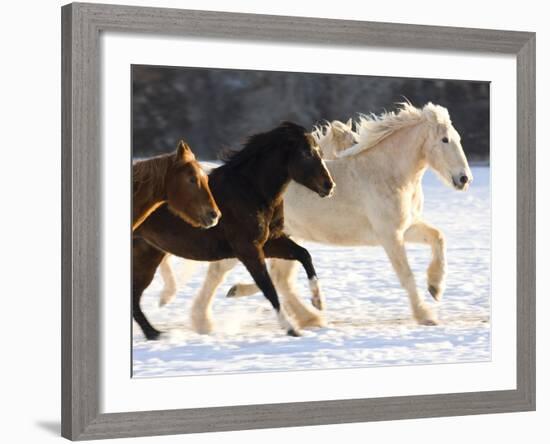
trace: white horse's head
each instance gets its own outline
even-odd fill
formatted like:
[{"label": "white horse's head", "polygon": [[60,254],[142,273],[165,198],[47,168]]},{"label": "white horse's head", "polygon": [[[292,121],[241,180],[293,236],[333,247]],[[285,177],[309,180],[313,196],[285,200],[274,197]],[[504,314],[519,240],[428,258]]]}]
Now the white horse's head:
[{"label": "white horse's head", "polygon": [[473,177],[461,144],[461,139],[459,134],[453,126],[447,109],[439,105],[435,105],[430,102],[422,108],[422,113],[429,125],[430,129],[424,146],[425,154],[428,164],[438,175],[444,183],[459,190],[466,190],[473,179]]},{"label": "white horse's head", "polygon": [[312,133],[312,134],[322,151],[323,155],[323,159],[330,160],[337,158],[338,153],[352,146],[357,140],[357,134],[352,130],[353,124],[351,117],[346,123],[336,120],[321,126],[316,127]]}]

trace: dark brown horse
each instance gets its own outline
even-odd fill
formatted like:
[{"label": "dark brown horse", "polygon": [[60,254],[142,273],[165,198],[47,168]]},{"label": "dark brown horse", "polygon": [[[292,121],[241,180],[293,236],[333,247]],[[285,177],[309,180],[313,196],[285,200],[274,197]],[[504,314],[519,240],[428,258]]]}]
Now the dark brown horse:
[{"label": "dark brown horse", "polygon": [[316,280],[316,274],[308,251],[298,245],[283,233],[283,194],[290,181],[294,180],[324,197],[331,194],[334,184],[312,137],[300,126],[286,121],[278,127],[268,132],[252,136],[241,151],[230,155],[225,164],[211,171],[209,178],[210,187],[222,212],[222,218],[217,226],[208,230],[196,229],[175,216],[163,206],[153,213],[135,232],[133,247],[133,316],[148,339],[156,339],[160,333],[147,320],[140,307],[142,293],[152,280],[156,269],[166,253],[201,261],[213,261],[236,257],[243,263],[258,286],[277,312],[280,323],[289,335],[298,336],[297,332],[281,310],[277,293],[266,268],[265,258],[274,257],[300,261],[310,280]]},{"label": "dark brown horse", "polygon": [[133,166],[133,214],[132,227],[133,231],[155,210],[166,201],[172,211],[194,227],[210,228],[218,223],[220,212],[210,190],[208,182],[208,176],[204,173],[190,148],[184,141],[180,141],[175,153],[167,154],[136,162]]}]

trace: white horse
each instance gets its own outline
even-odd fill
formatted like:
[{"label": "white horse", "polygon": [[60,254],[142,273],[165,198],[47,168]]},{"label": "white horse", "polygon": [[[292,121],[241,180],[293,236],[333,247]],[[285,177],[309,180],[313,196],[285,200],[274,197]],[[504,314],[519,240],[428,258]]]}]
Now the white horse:
[{"label": "white horse", "polygon": [[[385,113],[379,116],[362,116],[357,123],[358,142],[349,148],[335,151],[337,159],[325,162],[337,186],[333,198],[325,200],[311,196],[299,185],[291,183],[285,195],[285,231],[294,238],[333,245],[348,246],[382,245],[402,285],[407,292],[414,318],[420,323],[426,325],[437,325],[437,317],[425,302],[422,291],[418,289],[406,255],[405,242],[425,243],[431,246],[432,258],[427,271],[428,290],[435,300],[440,301],[445,287],[446,259],[445,239],[441,231],[422,219],[423,194],[421,184],[425,172],[430,166],[445,184],[459,190],[466,190],[473,178],[462,148],[459,135],[453,126],[446,108],[429,103],[420,110],[405,102],[397,112]],[[302,303],[293,287],[294,261],[271,259],[270,275],[283,298],[283,305],[301,327],[325,324],[322,312]],[[211,306],[215,291],[238,261],[229,260],[211,263],[203,286],[193,302],[191,318],[196,332],[205,333],[212,331]],[[254,284],[238,284],[230,290],[230,296],[243,296],[259,291]],[[312,282],[313,304],[320,309],[324,306],[318,285]],[[165,262],[162,274],[167,273]]]}]

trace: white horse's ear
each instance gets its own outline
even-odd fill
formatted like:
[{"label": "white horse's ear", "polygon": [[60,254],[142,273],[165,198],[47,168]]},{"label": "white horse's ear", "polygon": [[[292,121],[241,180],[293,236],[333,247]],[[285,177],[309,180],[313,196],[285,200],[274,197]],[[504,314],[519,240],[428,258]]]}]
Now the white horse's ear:
[{"label": "white horse's ear", "polygon": [[346,121],[346,125],[350,130],[352,129],[352,125],[353,123],[352,118],[349,118],[347,122]]},{"label": "white horse's ear", "polygon": [[451,124],[450,117],[447,109],[439,105],[436,105],[429,101],[422,109],[423,114],[433,123],[438,124],[447,125]]}]

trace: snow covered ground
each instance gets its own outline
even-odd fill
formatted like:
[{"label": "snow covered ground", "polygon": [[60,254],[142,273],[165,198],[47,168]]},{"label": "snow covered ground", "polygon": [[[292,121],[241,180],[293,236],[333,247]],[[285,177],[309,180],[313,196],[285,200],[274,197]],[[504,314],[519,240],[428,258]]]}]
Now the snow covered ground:
[{"label": "snow covered ground", "polygon": [[[213,309],[216,331],[209,335],[200,335],[191,331],[189,317],[191,300],[202,283],[206,265],[171,258],[181,284],[176,300],[164,308],[158,308],[159,293],[162,285],[158,274],[142,298],[142,307],[152,324],[166,333],[157,341],[146,341],[135,322],[133,332],[133,373],[135,377],[149,377],[225,373],[325,369],[378,366],[490,361],[491,236],[490,231],[490,170],[486,167],[473,167],[474,182],[467,193],[461,193],[445,187],[429,172],[424,179],[425,205],[425,219],[440,228],[447,237],[448,255],[447,287],[441,303],[435,304],[426,290],[426,298],[438,311],[441,324],[434,327],[419,326],[412,319],[405,291],[401,287],[381,247],[350,248],[332,247],[315,244],[304,244],[312,254],[327,302],[328,327],[306,330],[301,338],[288,337],[278,326],[273,310],[261,294],[246,298],[228,299],[224,296],[233,283],[251,281],[247,273],[239,264],[218,291]],[[408,256],[420,289],[427,289],[425,273],[431,255],[427,246],[407,245]],[[305,275],[302,270],[299,279],[301,294],[310,300]]]}]

